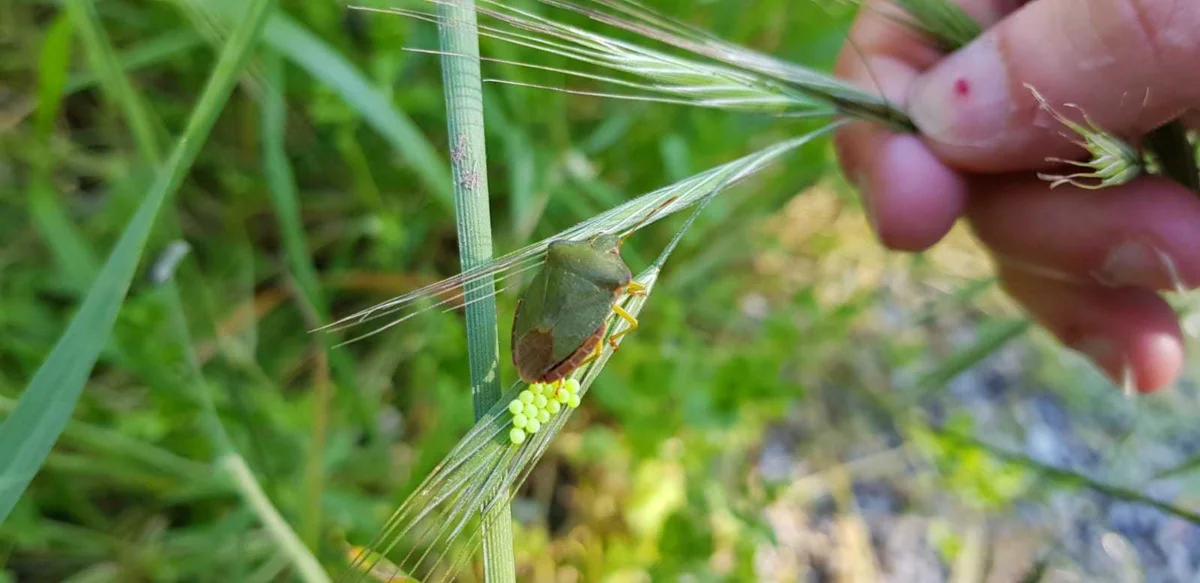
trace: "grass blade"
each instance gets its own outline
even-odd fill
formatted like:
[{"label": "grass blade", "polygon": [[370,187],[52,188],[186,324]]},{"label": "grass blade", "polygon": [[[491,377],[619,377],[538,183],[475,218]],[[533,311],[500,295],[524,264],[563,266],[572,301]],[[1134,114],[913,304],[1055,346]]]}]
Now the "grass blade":
[{"label": "grass blade", "polygon": [[445,161],[411,120],[396,110],[379,91],[374,88],[365,77],[337,52],[294,20],[281,14],[271,18],[263,39],[276,51],[317,79],[321,80],[361,114],[366,122],[408,160],[411,168],[419,175],[432,192],[448,209],[452,208],[452,185]]},{"label": "grass blade", "polygon": [[980,338],[943,359],[931,370],[922,375],[915,384],[914,389],[916,395],[921,396],[943,387],[960,374],[970,369],[989,356],[997,352],[1011,341],[1026,333],[1033,326],[1029,320],[1022,318],[1013,318],[990,321],[981,326]]},{"label": "grass blade", "polygon": [[173,273],[183,255],[178,255],[170,265],[165,266],[155,293],[172,326],[173,336],[185,358],[187,364],[178,384],[197,409],[200,430],[216,453],[212,465],[218,476],[224,477],[262,524],[280,551],[294,566],[298,578],[306,583],[328,583],[328,577],[315,557],[271,502],[226,429],[218,412],[210,383],[205,379],[188,324],[181,294]]},{"label": "grass blade", "polygon": [[[378,89],[351,63],[336,50],[297,21],[280,12],[271,16],[263,33],[263,41],[275,51],[338,94],[346,103],[356,110],[369,125],[409,162],[409,167],[417,174],[447,211],[454,210],[453,184],[445,161],[412,120],[396,109]],[[240,3],[226,0],[208,3],[226,25],[236,22]],[[184,9],[190,10],[195,7],[187,4]]]},{"label": "grass blade", "polygon": [[[51,156],[38,156],[33,159],[33,174],[28,191],[30,215],[41,236],[54,255],[62,273],[73,287],[83,290],[95,275],[98,263],[86,241],[74,227],[58,193],[53,188]],[[60,15],[47,29],[39,58],[38,103],[35,128],[37,138],[49,152],[54,123],[59,113],[71,55],[72,25],[65,15]]]},{"label": "grass blade", "polygon": [[[269,197],[280,228],[289,272],[295,280],[301,305],[300,309],[314,323],[327,321],[327,304],[323,296],[304,232],[294,175],[285,150],[286,120],[282,67],[277,54],[264,55],[264,77],[268,81],[261,105],[262,110],[260,132],[263,150],[263,162]],[[316,361],[315,397],[312,404],[312,440],[305,457],[305,508],[300,529],[307,544],[315,546],[320,529],[322,509],[321,500],[325,482],[325,453],[330,423],[329,414],[332,399],[328,370],[331,359],[330,347],[325,338],[315,338],[314,349],[320,356]]]},{"label": "grass blade", "polygon": [[306,583],[328,583],[329,579],[316,559],[269,500],[243,458],[238,454],[231,452],[216,460],[215,466],[221,469],[230,477],[242,497],[263,523],[282,552],[296,567],[298,577]]},{"label": "grass blade", "polygon": [[[121,71],[130,71],[149,67],[200,46],[203,40],[192,31],[187,29],[178,29],[169,31],[138,44],[116,55],[116,62]],[[93,70],[70,76],[63,91],[69,94],[90,88],[101,82],[100,76]]]},{"label": "grass blade", "polygon": [[252,0],[224,49],[188,122],[165,164],[159,168],[155,181],[120,237],[72,321],[23,393],[13,412],[0,427],[0,521],[7,517],[40,467],[69,420],[96,359],[107,343],[157,216],[169,197],[177,190],[197,156],[251,54],[273,4],[272,0]]},{"label": "grass blade", "polygon": [[67,0],[66,5],[67,13],[71,21],[81,35],[89,61],[107,95],[120,108],[130,127],[142,159],[152,164],[161,163],[157,129],[139,92],[135,91],[128,78],[123,74],[121,65],[101,24],[93,3],[89,0]]},{"label": "grass blade", "polygon": [[[137,440],[110,428],[75,421],[68,424],[62,434],[64,438],[70,439],[76,448],[100,452],[114,460],[127,460],[177,478],[183,481],[195,482],[205,479],[207,467],[202,463],[187,459],[156,445]],[[0,415],[8,416],[15,407],[16,401],[0,397]]]},{"label": "grass blade", "polygon": [[926,427],[942,438],[960,445],[978,449],[1003,462],[1014,464],[1038,473],[1047,478],[1062,485],[1089,489],[1113,498],[1143,504],[1187,521],[1195,525],[1200,525],[1200,513],[1153,497],[1135,488],[1105,482],[1077,472],[1062,468],[1033,459],[1026,455],[1012,452],[987,443],[969,435],[965,435],[954,430],[935,426],[927,423]]}]

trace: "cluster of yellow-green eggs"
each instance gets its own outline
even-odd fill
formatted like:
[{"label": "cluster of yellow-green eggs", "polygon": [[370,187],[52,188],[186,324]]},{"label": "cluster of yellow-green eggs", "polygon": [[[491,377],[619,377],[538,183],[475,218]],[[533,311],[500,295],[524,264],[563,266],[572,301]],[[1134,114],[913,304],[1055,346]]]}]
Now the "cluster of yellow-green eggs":
[{"label": "cluster of yellow-green eggs", "polygon": [[580,403],[579,391],[581,386],[576,379],[568,379],[561,383],[536,383],[531,385],[508,404],[508,410],[511,414],[513,427],[508,434],[512,444],[521,444],[526,440],[527,436],[538,432],[542,426],[549,422],[552,416],[560,412],[564,405],[571,408],[577,408]]}]

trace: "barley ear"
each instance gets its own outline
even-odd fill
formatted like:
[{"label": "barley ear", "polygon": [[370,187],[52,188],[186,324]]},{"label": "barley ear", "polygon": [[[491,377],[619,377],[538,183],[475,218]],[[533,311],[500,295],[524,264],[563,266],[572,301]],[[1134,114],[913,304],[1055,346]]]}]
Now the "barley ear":
[{"label": "barley ear", "polygon": [[1085,171],[1069,174],[1038,173],[1039,178],[1051,182],[1051,188],[1066,184],[1086,189],[1097,190],[1127,183],[1146,171],[1140,151],[1121,139],[1101,129],[1077,106],[1067,105],[1080,110],[1086,125],[1075,122],[1058,113],[1033,86],[1026,84],[1026,88],[1033,94],[1039,105],[1078,137],[1066,136],[1089,153],[1091,158],[1083,162],[1048,157],[1047,161],[1078,167]]},{"label": "barley ear", "polygon": [[896,4],[912,18],[911,24],[934,39],[942,50],[954,51],[969,43],[983,32],[983,28],[957,4],[946,0],[895,0]]}]

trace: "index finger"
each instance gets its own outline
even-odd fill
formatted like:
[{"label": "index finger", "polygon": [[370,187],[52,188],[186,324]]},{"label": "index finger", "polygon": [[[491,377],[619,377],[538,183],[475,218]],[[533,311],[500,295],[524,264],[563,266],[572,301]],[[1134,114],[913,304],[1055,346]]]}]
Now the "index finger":
[{"label": "index finger", "polygon": [[1046,167],[1047,157],[1068,158],[1082,155],[1081,149],[1058,134],[1065,130],[1040,105],[1029,87],[1036,89],[1054,109],[1073,104],[1100,127],[1115,135],[1135,138],[1200,105],[1200,80],[1190,73],[1200,56],[1200,4],[1194,0],[1039,0],[1005,18],[974,41],[921,76],[912,87],[909,112],[916,126],[942,159],[960,168],[981,172],[1006,172]]},{"label": "index finger", "polygon": [[[846,176],[861,191],[868,216],[877,235],[888,248],[918,252],[937,242],[948,232],[962,212],[966,194],[966,183],[958,173],[937,159],[917,137],[894,134],[887,129],[864,123],[856,123],[843,128],[835,137],[839,161]],[[905,108],[909,87],[918,76],[941,58],[936,42],[922,35],[906,23],[907,15],[891,2],[884,0],[871,0],[861,9],[835,67],[836,74],[870,91],[878,91],[901,108]],[[957,0],[967,13],[985,26],[998,21],[1021,4],[1024,0]]]}]

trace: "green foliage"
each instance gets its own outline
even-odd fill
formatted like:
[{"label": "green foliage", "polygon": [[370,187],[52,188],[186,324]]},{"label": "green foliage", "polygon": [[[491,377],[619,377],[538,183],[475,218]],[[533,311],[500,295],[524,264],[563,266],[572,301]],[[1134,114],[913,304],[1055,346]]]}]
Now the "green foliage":
[{"label": "green foliage", "polygon": [[[5,576],[20,581],[239,581],[320,580],[304,546],[333,574],[346,567],[345,541],[365,544],[473,425],[466,337],[460,311],[431,311],[381,335],[339,349],[309,331],[340,316],[460,271],[439,59],[403,48],[436,49],[435,27],[315,0],[280,4],[261,27],[234,1],[158,3],[65,1],[0,6],[16,101],[2,100],[0,148],[0,460],[3,464]],[[820,278],[782,284],[779,277],[815,271],[819,260],[874,243],[831,228],[794,256],[779,239],[802,226],[764,230],[786,201],[818,195],[836,173],[826,142],[800,149],[713,202],[681,242],[639,321],[513,500],[518,580],[540,581],[570,570],[581,580],[755,580],[758,554],[781,543],[764,509],[791,496],[799,476],[765,478],[758,459],[774,428],[802,424],[805,438],[792,454],[812,471],[884,446],[878,433],[915,403],[1023,336],[1029,324],[1009,317],[983,318],[970,309],[980,295],[948,295],[934,314],[968,312],[975,342],[938,351],[940,329],[921,313],[897,327],[880,326],[881,282],[828,300]],[[495,249],[502,254],[561,231],[624,201],[814,129],[813,121],[661,104],[617,102],[507,85],[484,84]],[[819,71],[828,69],[843,39],[849,10],[775,0],[756,2],[670,0],[655,5],[723,38]],[[1151,504],[1131,488],[1114,488],[942,433],[915,430],[905,438],[923,445],[942,488],[979,507],[1000,513],[1034,475],[1064,488],[1084,487]],[[651,262],[684,220],[674,215],[631,236],[623,253],[636,274]],[[519,276],[498,295],[502,381],[514,380],[506,342]],[[191,247],[168,286],[152,277],[168,244],[182,239]],[[496,67],[505,78],[559,87],[565,80],[548,72]],[[1098,388],[1074,392],[1073,406],[1096,415]],[[485,38],[490,55],[543,59]],[[1071,387],[1076,374],[1043,370],[1056,386]],[[764,268],[773,253],[784,253],[783,269]],[[843,195],[839,208],[866,224]],[[569,14],[562,20],[589,28],[597,24]],[[229,450],[216,446],[212,433],[227,434]],[[858,278],[854,265],[833,280]]]},{"label": "green foliage", "polygon": [[6,517],[38,470],[69,419],[94,363],[105,345],[159,211],[183,180],[223,106],[242,68],[247,63],[271,4],[268,0],[261,0],[248,6],[243,24],[236,29],[215,68],[211,78],[171,155],[157,173],[155,181],[102,268],[70,325],[22,394],[20,401],[0,428],[0,475],[7,477],[0,491],[0,519]]},{"label": "green foliage", "polygon": [[[1027,495],[1033,473],[1022,465],[998,459],[981,448],[952,439],[943,438],[936,432],[925,429],[914,429],[911,434],[914,446],[930,458],[942,473],[942,479],[946,481],[946,487],[962,496],[969,507],[982,512],[999,510],[1008,507],[1021,497]],[[958,417],[950,422],[946,431],[961,435],[972,433],[971,420],[965,417]]]}]

